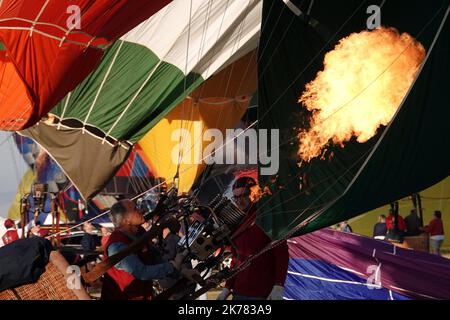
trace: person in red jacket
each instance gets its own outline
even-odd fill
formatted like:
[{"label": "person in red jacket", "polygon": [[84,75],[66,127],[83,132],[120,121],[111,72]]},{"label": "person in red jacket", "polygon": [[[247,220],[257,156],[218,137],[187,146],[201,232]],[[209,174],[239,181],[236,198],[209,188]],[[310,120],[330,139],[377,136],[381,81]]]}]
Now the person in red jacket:
[{"label": "person in red jacket", "polygon": [[[386,225],[387,231],[395,229],[394,228],[395,224],[395,220],[394,211],[391,209],[390,208],[389,215],[386,219]],[[406,225],[404,220],[402,216],[398,215],[398,230],[401,232],[405,232],[406,230]]]},{"label": "person in red jacket", "polygon": [[434,213],[434,217],[435,218],[430,221],[429,225],[424,228],[426,232],[430,234],[430,245],[432,253],[435,254],[440,255],[440,248],[444,240],[444,232],[443,223],[441,217],[441,211],[435,211]]},{"label": "person in red jacket", "polygon": [[387,230],[385,239],[391,242],[399,242],[399,243],[403,242],[404,236],[406,232],[406,224],[402,216],[398,215],[400,214],[395,215],[394,213],[394,209],[390,209],[389,214],[389,215],[386,219],[386,228]]},{"label": "person in red jacket", "polygon": [[[140,250],[138,253],[129,255],[113,267],[109,269],[105,275],[103,282],[101,300],[151,300],[153,297],[153,284],[152,280],[164,278],[179,271],[186,253],[179,253],[173,261],[155,264],[156,257],[152,255],[149,245]],[[146,231],[141,226],[144,222],[143,214],[135,205],[131,200],[122,200],[112,206],[111,211],[111,215],[115,228],[104,247],[104,251],[105,260],[125,249]],[[180,271],[183,275],[183,270]]]},{"label": "person in red jacket", "polygon": [[5,219],[4,225],[7,230],[3,236],[2,235],[2,240],[4,244],[5,245],[9,244],[19,239],[18,233],[14,222],[12,219],[7,219],[6,221]]},{"label": "person in red jacket", "polygon": [[[221,300],[225,300],[232,292],[233,300],[261,300],[265,299],[274,300],[280,300],[283,298],[284,284],[287,273],[289,256],[287,244],[285,240],[283,243],[268,251],[252,261],[250,266],[240,272],[234,277],[228,280],[225,287],[216,299]],[[257,253],[271,243],[271,239],[266,235],[260,227],[255,224],[256,216],[256,205],[250,198],[251,188],[256,186],[256,181],[250,177],[242,177],[237,179],[233,186],[233,199],[236,205],[247,214],[244,220],[231,238],[235,245],[236,249],[234,256],[238,258],[237,265],[241,264],[250,256]]]}]

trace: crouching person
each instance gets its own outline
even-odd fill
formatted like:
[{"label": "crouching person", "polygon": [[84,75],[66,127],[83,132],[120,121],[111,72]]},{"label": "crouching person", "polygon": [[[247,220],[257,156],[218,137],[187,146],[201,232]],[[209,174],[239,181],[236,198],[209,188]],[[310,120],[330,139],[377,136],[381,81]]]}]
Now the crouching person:
[{"label": "crouching person", "polygon": [[[153,296],[153,280],[165,278],[179,272],[186,254],[182,253],[178,254],[173,260],[163,263],[153,264],[157,258],[153,256],[148,247],[144,247],[140,252],[128,256],[107,271],[104,278],[102,290],[102,300],[150,300]],[[110,214],[115,227],[104,247],[104,253],[106,259],[118,253],[126,248],[134,242],[145,231],[141,226],[144,222],[143,214],[135,205],[131,200],[122,200],[112,206]]]}]

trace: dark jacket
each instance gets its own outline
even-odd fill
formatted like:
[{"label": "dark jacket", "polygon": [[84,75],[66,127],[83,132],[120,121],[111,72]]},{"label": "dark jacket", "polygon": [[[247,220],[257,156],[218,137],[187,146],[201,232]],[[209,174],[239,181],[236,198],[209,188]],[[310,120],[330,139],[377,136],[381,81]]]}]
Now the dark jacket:
[{"label": "dark jacket", "polygon": [[405,217],[406,230],[407,230],[406,236],[415,236],[420,234],[421,233],[420,229],[421,223],[420,225],[420,220],[416,213],[412,213]]},{"label": "dark jacket", "polygon": [[81,245],[83,249],[83,251],[95,251],[97,246],[101,245],[100,244],[101,239],[98,236],[94,234],[85,233],[82,238],[81,241]]},{"label": "dark jacket", "polygon": [[52,248],[50,241],[44,238],[36,237],[21,239],[15,241],[4,247],[0,248],[0,292],[8,289],[17,287],[26,284],[35,283],[44,272],[46,266],[49,261],[50,255]]},{"label": "dark jacket", "polygon": [[[175,259],[176,255],[180,250],[178,243],[181,239],[178,235],[171,232],[167,236],[162,242],[161,247],[162,261],[169,261]],[[160,286],[164,289],[170,288],[172,286],[182,277],[176,273],[171,275],[159,281]],[[180,298],[184,295],[188,293],[192,293],[195,289],[196,285],[194,284],[181,292],[174,297],[180,297]],[[190,261],[182,263],[182,268],[192,269],[192,265]]]},{"label": "dark jacket", "polygon": [[383,223],[379,222],[375,224],[373,230],[373,237],[380,236],[386,236],[387,229],[386,227],[386,223]]},{"label": "dark jacket", "polygon": [[178,235],[171,233],[169,233],[166,238],[162,240],[162,260],[165,261],[169,261],[174,259],[178,252],[178,242],[180,241],[180,237]]}]

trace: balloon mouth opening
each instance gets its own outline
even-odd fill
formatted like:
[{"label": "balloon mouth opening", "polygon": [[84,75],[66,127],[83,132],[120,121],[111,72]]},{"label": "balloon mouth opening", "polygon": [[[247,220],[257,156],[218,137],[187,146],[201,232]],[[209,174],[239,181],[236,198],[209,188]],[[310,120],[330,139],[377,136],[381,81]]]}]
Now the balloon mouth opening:
[{"label": "balloon mouth opening", "polygon": [[89,134],[100,140],[103,140],[107,143],[113,146],[117,146],[119,145],[127,149],[131,148],[131,144],[127,141],[118,140],[112,136],[108,136],[103,130],[92,125],[86,124],[79,120],[74,118],[66,118],[61,120],[59,117],[51,113],[49,113],[41,119],[40,124],[55,127],[59,129],[73,129],[83,131],[83,133]]}]

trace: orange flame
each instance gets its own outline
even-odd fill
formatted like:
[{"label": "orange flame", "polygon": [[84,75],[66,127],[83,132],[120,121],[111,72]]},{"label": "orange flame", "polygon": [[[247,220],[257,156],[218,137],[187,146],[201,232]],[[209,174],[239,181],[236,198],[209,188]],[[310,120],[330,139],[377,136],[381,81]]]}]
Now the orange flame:
[{"label": "orange flame", "polygon": [[260,200],[264,194],[264,193],[259,184],[256,185],[250,188],[250,193],[249,197],[252,202],[254,203]]},{"label": "orange flame", "polygon": [[361,143],[366,141],[373,137],[380,125],[387,125],[392,118],[409,88],[425,56],[425,48],[407,33],[400,34],[395,28],[383,28],[351,34],[345,38],[341,39],[334,49],[325,55],[324,64],[324,70],[318,73],[316,79],[307,84],[299,100],[312,114],[310,122],[310,129],[300,132],[298,136],[300,143],[298,154],[302,160],[308,161],[320,155],[330,141],[342,147],[344,142],[349,141],[353,135],[357,137],[357,141]]}]

